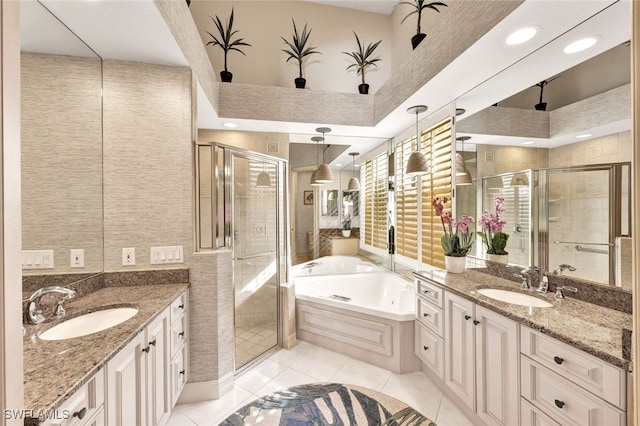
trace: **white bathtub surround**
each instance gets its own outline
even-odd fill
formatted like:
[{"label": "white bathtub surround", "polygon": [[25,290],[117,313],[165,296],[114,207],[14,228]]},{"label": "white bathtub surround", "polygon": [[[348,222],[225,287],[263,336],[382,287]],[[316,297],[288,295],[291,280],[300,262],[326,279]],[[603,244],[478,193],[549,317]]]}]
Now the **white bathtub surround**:
[{"label": "white bathtub surround", "polygon": [[344,275],[333,275],[300,277],[296,277],[296,305],[297,335],[300,339],[398,373],[405,373],[420,370],[420,364],[413,352],[414,318],[415,307],[413,297],[414,288],[412,283],[390,272],[358,273]]},{"label": "white bathtub surround", "polygon": [[314,275],[345,274],[367,272],[379,272],[384,270],[379,266],[355,256],[348,256],[337,255],[333,256],[326,256],[293,266],[291,269],[291,276],[293,277]]}]

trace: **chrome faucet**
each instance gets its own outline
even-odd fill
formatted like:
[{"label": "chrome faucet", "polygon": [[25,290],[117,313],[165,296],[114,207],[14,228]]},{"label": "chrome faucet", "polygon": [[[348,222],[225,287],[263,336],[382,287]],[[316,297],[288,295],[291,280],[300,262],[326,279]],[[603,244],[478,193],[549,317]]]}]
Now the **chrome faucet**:
[{"label": "chrome faucet", "polygon": [[[514,274],[514,276],[518,276],[524,279],[522,286],[521,284],[521,288],[526,289],[530,289],[533,287],[529,284],[530,280],[528,274],[534,272],[538,274],[544,274],[543,270],[537,266],[530,266],[520,271],[522,275]],[[525,283],[526,281],[526,285],[525,287]]]},{"label": "chrome faucet", "polygon": [[553,271],[553,275],[559,276],[563,275],[562,274],[565,270],[572,271],[576,271],[576,268],[568,264],[561,264]]},{"label": "chrome faucet", "polygon": [[529,290],[530,289],[530,285],[528,284],[527,277],[516,273],[513,273],[513,276],[522,280],[520,288]]},{"label": "chrome faucet", "polygon": [[76,295],[76,291],[64,287],[56,286],[50,286],[41,288],[35,291],[25,302],[28,302],[27,311],[27,320],[34,324],[42,323],[46,319],[42,313],[42,311],[38,306],[38,302],[42,296],[48,293],[58,293],[66,295],[62,299],[58,301],[58,305],[55,312],[58,317],[63,317],[66,313],[63,305],[65,301],[74,298]]},{"label": "chrome faucet", "polygon": [[556,292],[554,296],[554,299],[563,299],[565,298],[562,292],[562,290],[570,291],[575,293],[579,292],[578,291],[577,287],[563,286],[561,287],[557,287]]}]

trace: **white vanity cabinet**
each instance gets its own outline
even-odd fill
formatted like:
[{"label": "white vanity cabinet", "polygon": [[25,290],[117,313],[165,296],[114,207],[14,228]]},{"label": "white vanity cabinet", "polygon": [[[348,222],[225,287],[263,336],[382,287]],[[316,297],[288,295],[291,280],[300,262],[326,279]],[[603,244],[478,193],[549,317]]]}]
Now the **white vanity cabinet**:
[{"label": "white vanity cabinet", "polygon": [[418,280],[416,283],[416,303],[415,352],[425,365],[431,369],[440,379],[444,379],[444,294],[444,290],[436,286],[426,282]]},{"label": "white vanity cabinet", "polygon": [[180,363],[182,373],[179,377],[186,378],[186,361],[180,358],[187,345],[186,322],[181,322],[186,316],[186,300],[189,294],[185,292],[168,307],[161,312],[145,329],[137,335],[107,363],[107,425],[112,426],[161,426],[167,423],[172,409],[184,384],[176,386],[173,373],[175,362]]},{"label": "white vanity cabinet", "polygon": [[170,351],[170,376],[169,391],[171,406],[175,406],[180,395],[188,378],[188,292],[185,292],[172,303],[170,307],[171,336]]},{"label": "white vanity cabinet", "polygon": [[523,415],[522,425],[539,425],[540,412],[545,413],[549,421],[554,421],[561,425],[590,426],[620,426],[626,424],[626,372],[584,352],[556,340],[548,336],[523,326],[521,348],[521,384]]},{"label": "white vanity cabinet", "polygon": [[79,389],[56,410],[57,419],[51,419],[44,422],[42,426],[105,426],[105,413],[104,409],[105,393],[104,395],[105,373],[104,368],[102,368],[86,383]]},{"label": "white vanity cabinet", "polygon": [[519,414],[518,385],[518,367],[519,339],[517,323],[503,316],[449,292],[445,292],[445,332],[444,336],[445,346],[445,384],[488,425],[518,425]]}]

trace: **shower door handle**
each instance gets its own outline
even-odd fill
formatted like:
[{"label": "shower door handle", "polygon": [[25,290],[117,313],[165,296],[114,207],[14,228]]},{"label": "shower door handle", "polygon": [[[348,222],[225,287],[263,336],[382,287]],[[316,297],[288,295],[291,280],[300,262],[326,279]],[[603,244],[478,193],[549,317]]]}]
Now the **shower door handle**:
[{"label": "shower door handle", "polygon": [[272,251],[268,252],[245,256],[238,257],[234,257],[233,260],[235,261],[240,260],[245,260],[254,258],[267,256],[271,255],[276,254],[276,251]]}]

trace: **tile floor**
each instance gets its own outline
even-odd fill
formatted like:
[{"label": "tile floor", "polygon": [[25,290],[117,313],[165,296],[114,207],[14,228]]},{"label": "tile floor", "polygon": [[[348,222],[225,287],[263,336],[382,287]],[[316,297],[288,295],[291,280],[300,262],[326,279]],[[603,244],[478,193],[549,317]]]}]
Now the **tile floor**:
[{"label": "tile floor", "polygon": [[236,365],[243,365],[252,359],[258,354],[263,353],[273,346],[277,344],[277,325],[274,323],[251,326],[236,327]]},{"label": "tile floor", "polygon": [[441,426],[465,426],[473,424],[438,389],[423,373],[397,374],[305,342],[299,342],[297,346],[290,350],[280,350],[236,379],[234,390],[217,400],[177,405],[169,421],[169,426],[215,426],[238,408],[259,397],[280,389],[301,384],[317,382],[335,382],[353,384],[376,390],[394,397],[410,405]]}]

